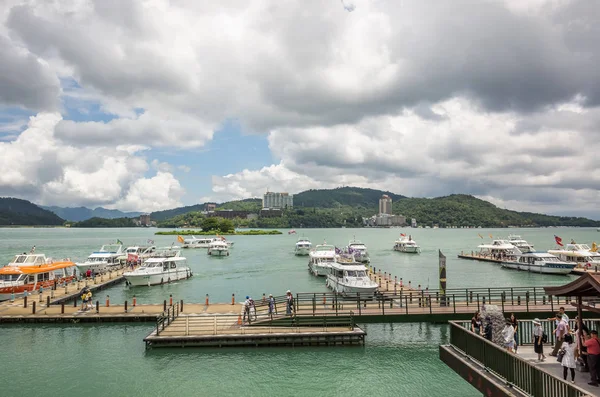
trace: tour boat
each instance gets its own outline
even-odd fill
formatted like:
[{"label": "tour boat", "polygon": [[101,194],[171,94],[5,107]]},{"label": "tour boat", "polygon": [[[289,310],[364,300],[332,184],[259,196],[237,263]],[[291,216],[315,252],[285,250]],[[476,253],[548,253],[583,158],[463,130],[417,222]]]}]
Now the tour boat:
[{"label": "tour boat", "polygon": [[565,275],[570,273],[575,268],[576,264],[562,261],[556,256],[548,253],[542,253],[530,252],[517,255],[515,260],[507,261],[502,261],[502,267],[518,270],[547,274],[556,274]]},{"label": "tour boat", "polygon": [[585,267],[600,266],[600,253],[592,251],[592,249],[586,244],[578,244],[573,242],[559,249],[552,250],[548,250],[548,253],[555,255],[560,259],[567,262],[574,263],[579,267]]},{"label": "tour boat", "polygon": [[146,286],[156,285],[173,282],[179,280],[186,279],[192,276],[192,271],[187,265],[187,261],[185,257],[180,256],[179,251],[172,248],[168,248],[159,250],[152,256],[145,261],[140,267],[130,272],[125,272],[123,275],[130,286]]},{"label": "tour boat", "polygon": [[534,245],[530,244],[520,236],[518,235],[509,235],[508,238],[508,242],[516,247],[523,253],[528,253],[535,252]]},{"label": "tour boat", "polygon": [[310,272],[316,276],[326,276],[329,272],[330,265],[335,262],[337,254],[336,249],[333,245],[329,245],[325,243],[324,244],[316,246],[314,250],[310,251],[309,255],[309,259],[308,266]]},{"label": "tour boat", "polygon": [[152,253],[156,250],[156,246],[146,246],[140,245],[142,246],[133,246],[127,247],[123,253],[123,255],[119,257],[120,262],[135,261],[139,260],[143,261],[152,255]]},{"label": "tour boat", "polygon": [[210,244],[216,241],[223,241],[229,246],[227,247],[232,247],[234,243],[230,241],[227,241],[224,237],[220,236],[216,237],[210,237],[198,238],[192,235],[191,238],[185,238],[182,247],[185,248],[209,248]]},{"label": "tour boat", "polygon": [[229,256],[229,248],[228,244],[224,241],[217,239],[210,244],[207,251],[207,254],[211,256]]},{"label": "tour boat", "polygon": [[53,261],[52,258],[46,258],[44,254],[22,254],[16,256],[8,265],[0,268],[0,300],[5,300],[10,299],[12,294],[16,297],[24,295],[25,291],[29,292],[39,290],[41,286],[43,289],[50,288],[57,284],[68,282],[77,276],[77,269],[75,263],[67,259]]},{"label": "tour boat", "polygon": [[479,256],[490,257],[496,259],[510,259],[514,258],[516,254],[522,254],[519,250],[507,240],[493,240],[491,244],[482,244],[477,247],[480,249]]},{"label": "tour boat", "polygon": [[304,256],[309,255],[310,251],[311,251],[312,245],[311,241],[305,238],[299,238],[295,246],[295,252],[294,250],[295,255],[300,256]]},{"label": "tour boat", "polygon": [[362,295],[366,294],[369,295],[374,294],[378,287],[377,283],[369,278],[365,265],[355,261],[353,257],[339,257],[336,262],[331,263],[325,286],[332,289],[336,293],[345,296],[350,295],[354,295],[358,293]]},{"label": "tour boat", "polygon": [[99,251],[95,251],[87,258],[85,262],[75,264],[81,273],[85,273],[89,269],[97,273],[103,273],[113,269],[117,269],[122,266],[119,258],[123,255],[122,246],[121,244],[106,244],[101,247]]},{"label": "tour boat", "polygon": [[348,254],[353,255],[356,261],[366,263],[370,261],[368,254],[366,245],[358,240],[354,239],[349,242],[348,246],[346,246],[344,251]]},{"label": "tour boat", "polygon": [[407,253],[420,253],[421,249],[419,245],[413,240],[411,236],[407,237],[402,235],[401,238],[395,241],[393,249],[396,251]]}]

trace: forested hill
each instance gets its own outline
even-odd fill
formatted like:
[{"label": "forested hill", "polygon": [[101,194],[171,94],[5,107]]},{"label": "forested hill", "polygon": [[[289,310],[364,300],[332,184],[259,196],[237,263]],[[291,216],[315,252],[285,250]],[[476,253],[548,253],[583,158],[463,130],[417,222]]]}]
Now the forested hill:
[{"label": "forested hill", "polygon": [[519,212],[500,208],[491,203],[469,195],[456,194],[448,196],[435,198],[406,198],[393,203],[393,213],[405,215],[407,219],[415,218],[420,225],[432,225],[437,224],[441,227],[450,226],[471,226],[494,227],[521,226],[574,226],[591,227],[600,226],[600,222],[585,218],[563,217],[525,212]]},{"label": "forested hill", "polygon": [[139,217],[143,212],[124,212],[117,210],[113,210],[100,207],[93,209],[85,207],[61,207],[53,206],[47,207],[41,206],[41,207],[54,213],[65,220],[78,222],[96,217],[99,218],[112,219],[126,217],[132,218],[133,217]]},{"label": "forested hill", "polygon": [[335,208],[339,206],[346,206],[368,208],[377,208],[379,204],[379,199],[386,193],[394,202],[405,197],[391,192],[365,188],[351,187],[339,187],[341,188],[329,189],[308,190],[294,195],[293,199],[294,207]]},{"label": "forested hill", "polygon": [[35,225],[54,226],[62,225],[65,221],[52,212],[41,208],[29,201],[15,198],[0,198],[0,225],[5,226],[31,226]]},{"label": "forested hill", "polygon": [[189,206],[180,207],[172,209],[160,211],[152,212],[150,215],[151,219],[156,221],[160,221],[168,219],[191,212],[195,212],[204,211],[205,204],[197,204]]}]

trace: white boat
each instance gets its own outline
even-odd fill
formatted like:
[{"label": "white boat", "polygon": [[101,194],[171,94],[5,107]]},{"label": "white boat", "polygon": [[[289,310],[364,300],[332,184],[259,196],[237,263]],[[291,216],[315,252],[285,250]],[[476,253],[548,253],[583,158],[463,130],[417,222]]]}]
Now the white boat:
[{"label": "white boat", "polygon": [[221,236],[217,237],[207,237],[199,238],[192,236],[184,239],[182,247],[185,248],[209,248],[210,244],[216,241],[223,241],[229,246],[227,247],[232,247],[234,243],[230,241],[225,240],[225,238]]},{"label": "white boat", "polygon": [[173,282],[179,280],[186,279],[192,276],[191,269],[187,266],[187,262],[186,258],[179,255],[179,251],[170,248],[155,253],[155,255],[149,258],[138,268],[130,272],[125,272],[124,276],[128,284],[132,286],[146,286],[156,285]]},{"label": "white boat", "polygon": [[123,253],[118,259],[122,262],[126,262],[132,260],[137,261],[139,258],[142,262],[146,259],[149,258],[156,249],[156,246],[145,246],[142,245],[138,246],[133,246],[127,247]]},{"label": "white boat", "polygon": [[513,245],[519,249],[522,253],[528,253],[535,252],[534,245],[530,244],[520,236],[518,235],[509,235],[508,238],[509,243]]},{"label": "white boat", "polygon": [[420,246],[413,240],[411,236],[407,237],[402,235],[401,238],[395,241],[393,249],[396,251],[407,253],[420,253],[421,251]]},{"label": "white boat", "polygon": [[337,254],[336,253],[336,249],[333,245],[329,245],[325,243],[324,244],[316,246],[314,250],[310,251],[309,256],[309,260],[308,265],[310,272],[316,276],[326,276],[329,272],[330,265],[335,262]]},{"label": "white boat", "polygon": [[349,243],[345,248],[344,252],[354,256],[355,260],[359,262],[368,263],[370,259],[368,254],[366,245],[359,240],[353,239]]},{"label": "white boat", "polygon": [[511,260],[515,258],[517,254],[522,254],[519,250],[507,240],[494,240],[489,244],[482,244],[477,247],[481,250],[479,252],[479,256],[488,257],[493,259],[502,260]]},{"label": "white boat", "polygon": [[122,265],[119,258],[123,255],[122,246],[121,244],[106,244],[101,247],[99,251],[94,252],[82,263],[75,263],[78,269],[83,275],[89,269],[96,273],[103,273],[111,270],[120,268]]},{"label": "white boat", "polygon": [[555,255],[560,259],[567,262],[575,263],[577,267],[591,267],[600,266],[600,253],[592,251],[592,249],[586,244],[578,244],[573,242],[559,249],[552,250],[548,250],[548,253]]},{"label": "white boat", "polygon": [[575,268],[576,264],[562,261],[556,256],[548,253],[542,253],[530,252],[517,255],[515,260],[507,261],[502,262],[502,267],[518,270],[547,274],[556,274],[565,275],[570,273]]},{"label": "white boat", "polygon": [[305,238],[301,238],[296,242],[294,253],[298,256],[304,256],[309,255],[310,252],[312,248],[312,244],[311,241]]},{"label": "white boat", "polygon": [[335,293],[343,295],[368,294],[366,295],[374,294],[378,287],[377,283],[369,278],[365,265],[356,261],[351,257],[341,257],[330,265],[329,274],[327,275],[326,286],[332,289]]},{"label": "white boat", "polygon": [[217,239],[210,244],[207,251],[207,254],[211,256],[229,256],[229,248],[228,244],[224,241]]}]

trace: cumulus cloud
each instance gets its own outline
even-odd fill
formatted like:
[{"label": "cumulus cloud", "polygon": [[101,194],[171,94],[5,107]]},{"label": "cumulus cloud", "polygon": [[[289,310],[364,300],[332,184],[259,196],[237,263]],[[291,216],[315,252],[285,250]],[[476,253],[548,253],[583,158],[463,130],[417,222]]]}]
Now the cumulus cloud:
[{"label": "cumulus cloud", "polygon": [[156,176],[148,178],[143,175],[150,169],[147,160],[139,154],[144,152],[144,146],[92,147],[82,148],[65,143],[55,136],[55,129],[62,119],[58,113],[42,113],[30,119],[27,129],[11,142],[0,142],[0,195],[24,197],[40,204],[85,205],[93,207],[99,205],[113,207],[116,202],[123,205],[123,209],[132,210],[152,210],[170,208],[179,203],[183,190],[172,174],[164,171],[166,165],[157,161],[151,163],[157,171]]},{"label": "cumulus cloud", "polygon": [[[16,141],[28,146],[26,136],[36,134],[49,144],[33,152],[37,160],[24,164],[24,171],[1,168],[6,187],[56,200],[63,191],[87,201],[106,197],[123,204],[126,191],[141,200],[147,181],[170,183],[161,173],[170,174],[170,169],[155,165],[156,177],[142,175],[150,166],[136,146],[185,148],[203,146],[224,121],[234,117],[246,131],[268,135],[271,150],[280,163],[258,170],[246,170],[214,178],[214,193],[220,197],[258,196],[267,187],[295,191],[311,187],[358,185],[384,188],[413,196],[466,192],[508,201],[521,197],[530,204],[556,198],[555,205],[568,205],[565,197],[577,198],[580,208],[591,208],[591,192],[599,189],[597,177],[588,172],[598,166],[593,150],[579,150],[572,142],[597,142],[600,116],[600,52],[598,47],[600,2],[581,0],[521,0],[424,2],[416,0],[363,2],[349,15],[336,1],[296,0],[277,2],[270,0],[201,2],[190,0],[83,0],[67,2],[32,0],[9,0],[0,4],[0,48],[8,51],[8,76],[29,76],[7,83],[11,88],[0,96],[0,102],[42,111],[56,107],[57,79],[75,81],[78,87],[62,94],[85,103],[99,102],[99,108],[117,116],[108,122],[53,119],[52,133],[43,133],[44,128],[30,127]],[[118,178],[93,193],[86,176],[102,179],[110,172]],[[79,159],[83,152],[115,160],[109,163]],[[68,149],[61,151],[54,148],[59,141]],[[356,2],[343,0],[347,9]],[[141,177],[145,182],[131,189]],[[155,201],[143,199],[150,208]],[[35,123],[49,123],[49,117]]]}]

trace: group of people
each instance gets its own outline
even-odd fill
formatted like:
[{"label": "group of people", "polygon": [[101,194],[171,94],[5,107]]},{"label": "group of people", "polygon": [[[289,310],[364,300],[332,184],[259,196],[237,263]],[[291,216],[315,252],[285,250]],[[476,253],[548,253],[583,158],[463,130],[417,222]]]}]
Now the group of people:
[{"label": "group of people", "polygon": [[[548,355],[558,358],[563,369],[563,377],[566,381],[570,371],[571,382],[575,384],[575,371],[578,360],[590,375],[589,385],[598,387],[600,383],[600,341],[597,330],[589,330],[583,323],[580,330],[578,317],[575,318],[576,322],[575,328],[571,329],[568,316],[563,306],[559,310],[555,317],[546,319],[555,322],[555,328],[553,332],[555,336],[555,341],[552,352]],[[502,339],[503,347],[509,352],[517,353],[519,343],[518,332],[519,323],[512,312],[510,317],[505,319],[505,324],[502,330]],[[534,326],[532,334],[534,351],[538,356],[539,363],[545,361],[544,346],[548,338],[543,329],[540,319],[536,318],[532,322]],[[471,331],[492,341],[493,330],[491,317],[487,316],[483,322],[480,313],[476,312],[471,320]]]},{"label": "group of people", "polygon": [[86,311],[90,309],[93,309],[92,294],[91,290],[90,289],[86,287],[81,291],[81,295],[82,303],[81,310]]},{"label": "group of people", "polygon": [[[256,303],[250,296],[246,296],[246,299],[243,305],[243,317],[242,322],[244,323],[254,321],[257,319],[256,308]],[[291,316],[295,311],[295,305],[294,298],[290,290],[286,291],[286,315]],[[272,294],[269,294],[268,301],[268,315],[272,316],[277,314],[277,309],[275,300]]]}]

